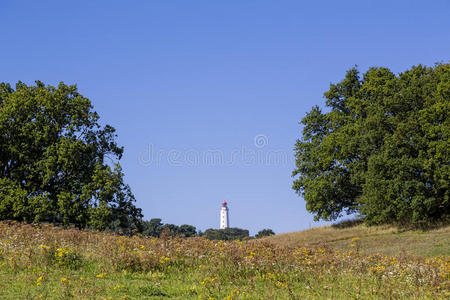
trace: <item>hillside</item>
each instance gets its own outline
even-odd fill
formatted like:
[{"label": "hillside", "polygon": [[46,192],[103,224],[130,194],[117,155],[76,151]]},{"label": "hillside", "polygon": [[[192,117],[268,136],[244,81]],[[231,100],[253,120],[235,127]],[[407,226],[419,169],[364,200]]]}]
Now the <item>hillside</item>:
[{"label": "hillside", "polygon": [[394,227],[386,226],[378,226],[368,227],[362,224],[345,226],[345,222],[339,226],[327,226],[312,228],[307,230],[281,234],[265,238],[266,241],[291,248],[324,246],[336,250],[346,250],[351,243],[353,238],[360,238],[360,250],[367,254],[380,253],[387,255],[399,255],[403,253],[413,255],[429,257],[450,254],[450,226],[427,231],[415,230],[402,231]]},{"label": "hillside", "polygon": [[[426,242],[433,243],[433,248],[447,253],[449,228],[424,233],[414,232],[397,233],[394,229],[357,227],[340,229],[329,227],[317,228],[302,232],[280,235],[267,239],[243,241],[212,241],[197,237],[187,238],[149,238],[138,236],[128,237],[102,232],[61,228],[48,225],[30,225],[11,222],[0,222],[0,299],[200,299],[394,299],[447,299],[450,295],[450,256],[424,258],[401,254],[396,250],[396,255],[370,254],[363,253],[373,245],[391,243],[393,249],[399,248],[400,244],[416,253],[432,254],[424,250]],[[378,246],[378,250],[387,252],[389,246]],[[436,246],[438,239],[443,246]]]}]

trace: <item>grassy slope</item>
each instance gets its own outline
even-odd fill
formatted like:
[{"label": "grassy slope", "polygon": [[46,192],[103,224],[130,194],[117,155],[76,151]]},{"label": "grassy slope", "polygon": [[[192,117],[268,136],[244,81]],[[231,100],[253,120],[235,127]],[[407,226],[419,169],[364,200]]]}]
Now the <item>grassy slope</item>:
[{"label": "grassy slope", "polygon": [[[0,299],[184,299],[396,299],[447,299],[450,295],[449,227],[424,233],[418,232],[398,232],[392,228],[367,228],[361,225],[342,229],[323,227],[295,233],[284,234],[261,240],[223,242],[209,241],[202,238],[174,239],[145,238],[137,236],[131,238],[89,231],[67,230],[46,225],[40,226],[0,222]],[[447,256],[427,259],[405,255],[398,251],[403,247],[410,253],[427,255],[442,254]],[[394,256],[361,254],[360,249],[366,252],[393,252]],[[431,242],[434,247],[426,247]]]},{"label": "grassy slope", "polygon": [[404,253],[413,255],[429,257],[443,255],[450,255],[450,226],[428,231],[402,231],[393,227],[381,226],[368,227],[362,224],[345,228],[339,228],[335,226],[329,226],[313,228],[308,230],[281,234],[266,238],[267,241],[277,244],[293,248],[300,247],[306,247],[325,246],[337,250],[347,249],[353,238],[360,238],[361,250],[366,253],[382,253],[388,255],[398,255]]}]

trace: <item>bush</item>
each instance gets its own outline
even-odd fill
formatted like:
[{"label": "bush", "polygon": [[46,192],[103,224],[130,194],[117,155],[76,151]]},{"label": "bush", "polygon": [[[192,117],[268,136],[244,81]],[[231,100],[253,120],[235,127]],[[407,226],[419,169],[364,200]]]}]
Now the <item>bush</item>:
[{"label": "bush", "polygon": [[43,251],[47,262],[50,265],[54,265],[66,269],[78,269],[82,266],[83,262],[83,258],[81,254],[74,250],[66,247],[61,246],[61,247],[54,246],[40,245],[41,251]]},{"label": "bush", "polygon": [[256,238],[260,238],[268,236],[275,235],[274,231],[270,229],[264,229],[260,231],[255,235]]}]

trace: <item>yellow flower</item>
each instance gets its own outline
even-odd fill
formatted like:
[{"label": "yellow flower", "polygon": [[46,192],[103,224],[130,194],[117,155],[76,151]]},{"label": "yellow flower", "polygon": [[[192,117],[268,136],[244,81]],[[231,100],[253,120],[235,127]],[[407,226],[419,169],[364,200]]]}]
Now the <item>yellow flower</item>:
[{"label": "yellow flower", "polygon": [[376,273],[381,274],[385,271],[386,267],[381,265],[382,266],[379,265],[375,266],[374,266],[370,268],[370,272],[375,274]]},{"label": "yellow flower", "polygon": [[41,276],[37,278],[36,282],[36,286],[39,286],[40,285],[43,278],[43,276]]},{"label": "yellow flower", "polygon": [[64,277],[62,277],[61,280],[61,282],[68,282],[68,279]]},{"label": "yellow flower", "polygon": [[169,262],[170,258],[165,256],[161,256],[159,262],[162,264]]},{"label": "yellow flower", "polygon": [[108,274],[106,273],[102,273],[97,275],[96,274],[96,278],[102,278],[106,275]]},{"label": "yellow flower", "polygon": [[278,281],[274,284],[278,287],[287,287],[287,285],[285,283]]},{"label": "yellow flower", "polygon": [[70,251],[64,248],[58,248],[55,253],[55,257],[63,257],[63,256],[68,254],[69,252]]}]

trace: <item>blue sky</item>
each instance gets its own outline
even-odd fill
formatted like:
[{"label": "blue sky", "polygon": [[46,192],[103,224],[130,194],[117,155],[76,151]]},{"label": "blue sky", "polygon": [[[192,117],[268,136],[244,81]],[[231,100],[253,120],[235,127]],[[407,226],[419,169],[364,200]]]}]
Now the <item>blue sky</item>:
[{"label": "blue sky", "polygon": [[346,70],[355,65],[363,72],[372,66],[385,66],[396,72],[401,72],[413,65],[450,61],[450,1],[444,1],[231,1],[22,1],[0,0],[0,50],[1,56],[0,81],[14,83],[20,80],[30,84],[37,80],[53,85],[63,81],[68,84],[77,84],[80,92],[91,100],[103,123],[114,126],[125,149],[121,165],[146,219],[161,217],[165,223],[191,224],[202,230],[218,227],[220,203],[225,199],[229,202],[231,226],[250,229],[252,234],[263,228],[272,228],[276,233],[299,230],[323,224],[313,222],[313,216],[306,211],[304,201],[292,191],[293,147],[301,132],[299,121],[314,104],[324,105],[323,94],[331,83],[342,79]]}]

